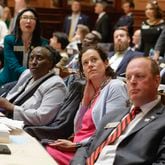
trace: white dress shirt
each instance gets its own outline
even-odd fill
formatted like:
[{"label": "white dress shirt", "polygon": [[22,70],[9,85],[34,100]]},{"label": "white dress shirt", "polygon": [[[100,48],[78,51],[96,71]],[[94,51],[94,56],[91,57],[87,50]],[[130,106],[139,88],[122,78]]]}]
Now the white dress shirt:
[{"label": "white dress shirt", "polygon": [[116,53],[109,59],[109,63],[113,70],[116,71],[124,56],[123,54],[119,54],[118,52]]},{"label": "white dress shirt", "polygon": [[95,164],[96,165],[113,165],[114,160],[116,155],[116,150],[119,144],[124,138],[128,136],[128,135],[132,130],[140,121],[142,119],[143,119],[146,114],[159,102],[161,98],[160,99],[160,95],[157,99],[140,107],[141,111],[142,109],[141,113],[137,114],[136,116],[127,127],[125,131],[113,144],[105,146],[101,152]]}]

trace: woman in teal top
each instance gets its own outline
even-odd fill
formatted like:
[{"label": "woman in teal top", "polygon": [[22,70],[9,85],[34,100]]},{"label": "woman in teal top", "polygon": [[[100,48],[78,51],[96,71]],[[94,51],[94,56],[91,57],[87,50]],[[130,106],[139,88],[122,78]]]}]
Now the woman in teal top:
[{"label": "woman in teal top", "polygon": [[29,55],[29,54],[33,48],[34,47],[42,45],[47,45],[48,41],[45,39],[41,37],[40,23],[39,18],[35,10],[30,8],[28,8],[23,10],[19,13],[17,17],[15,26],[14,31],[11,35],[7,35],[4,40],[4,66],[1,70],[0,75],[0,86],[8,82],[16,81],[19,77],[22,72],[28,67],[28,63],[27,63]]}]

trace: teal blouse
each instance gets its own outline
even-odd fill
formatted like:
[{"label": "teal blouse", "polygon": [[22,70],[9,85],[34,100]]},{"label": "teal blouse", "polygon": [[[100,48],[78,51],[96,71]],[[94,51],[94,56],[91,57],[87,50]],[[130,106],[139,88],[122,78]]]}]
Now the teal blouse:
[{"label": "teal blouse", "polygon": [[[23,44],[22,40],[16,40],[15,36],[13,35],[7,35],[4,40],[4,65],[2,69],[0,71],[0,86],[6,83],[18,80],[20,74],[27,68],[22,65],[23,63]],[[44,45],[48,45],[48,41],[46,39],[42,38],[41,39],[41,44],[40,44],[37,46]]]}]

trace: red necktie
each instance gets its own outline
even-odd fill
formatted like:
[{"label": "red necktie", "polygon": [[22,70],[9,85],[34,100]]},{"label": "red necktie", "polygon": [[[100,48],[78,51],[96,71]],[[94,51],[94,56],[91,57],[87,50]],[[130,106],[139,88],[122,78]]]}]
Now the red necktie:
[{"label": "red necktie", "polygon": [[91,156],[87,158],[87,162],[86,160],[87,165],[93,165],[94,163],[97,159],[99,154],[105,146],[111,144],[115,142],[118,138],[125,130],[130,122],[135,118],[136,114],[137,114],[142,110],[138,107],[134,107],[121,121],[117,126],[102,144],[97,147],[95,151],[91,154]]}]

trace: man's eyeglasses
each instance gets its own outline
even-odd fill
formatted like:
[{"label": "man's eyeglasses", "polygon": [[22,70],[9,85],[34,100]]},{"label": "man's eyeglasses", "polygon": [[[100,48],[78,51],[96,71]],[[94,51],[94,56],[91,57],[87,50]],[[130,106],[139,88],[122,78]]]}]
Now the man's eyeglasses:
[{"label": "man's eyeglasses", "polygon": [[32,21],[36,20],[36,17],[32,16],[23,15],[22,17],[21,15],[21,19],[26,20],[32,20]]}]

